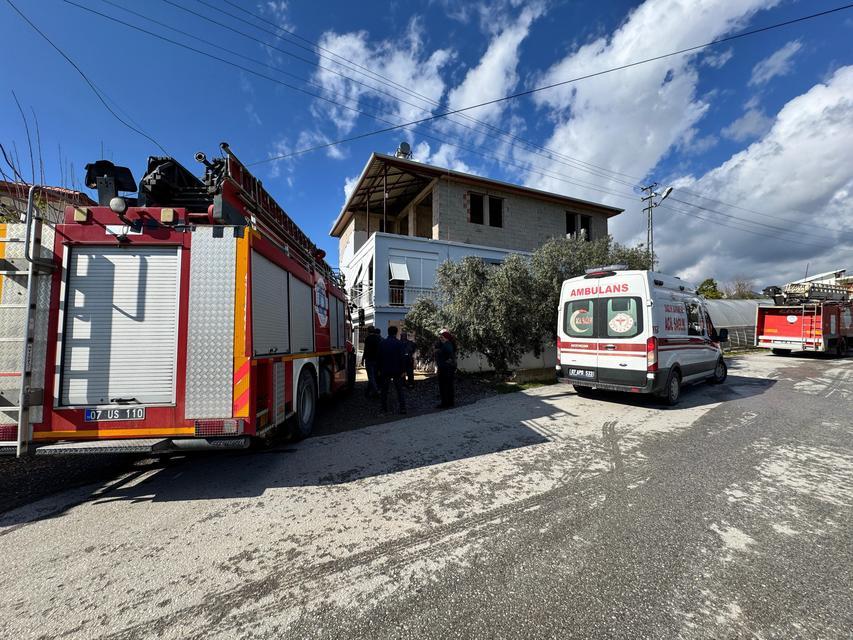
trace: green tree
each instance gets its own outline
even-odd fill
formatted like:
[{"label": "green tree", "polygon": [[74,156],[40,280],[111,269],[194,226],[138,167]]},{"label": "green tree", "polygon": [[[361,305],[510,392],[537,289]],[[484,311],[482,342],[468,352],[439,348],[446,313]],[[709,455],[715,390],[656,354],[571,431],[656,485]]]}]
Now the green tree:
[{"label": "green tree", "polygon": [[414,304],[405,320],[405,329],[415,333],[419,351],[424,360],[431,357],[433,344],[441,328],[446,327],[456,336],[462,353],[482,353],[496,372],[505,374],[518,365],[524,353],[531,351],[538,355],[546,342],[556,342],[556,329],[560,290],[564,280],[583,274],[587,268],[613,264],[623,264],[632,269],[642,269],[649,258],[642,247],[624,247],[608,237],[592,242],[573,237],[552,239],[537,250],[528,258],[512,254],[500,265],[487,264],[479,258],[468,257],[457,263],[444,262],[436,272],[437,302],[431,299],[421,299]]},{"label": "green tree", "polygon": [[573,236],[568,238],[556,238],[546,243],[534,252],[530,262],[531,273],[534,284],[533,293],[533,315],[530,330],[532,335],[541,336],[544,341],[556,343],[557,315],[562,283],[567,279],[583,275],[587,269],[598,266],[622,264],[631,269],[644,269],[648,263],[648,255],[644,247],[627,247],[615,242],[610,236],[591,242]]},{"label": "green tree", "polygon": [[707,278],[698,286],[697,292],[706,299],[723,299],[723,292],[719,290],[717,282],[712,278]]}]

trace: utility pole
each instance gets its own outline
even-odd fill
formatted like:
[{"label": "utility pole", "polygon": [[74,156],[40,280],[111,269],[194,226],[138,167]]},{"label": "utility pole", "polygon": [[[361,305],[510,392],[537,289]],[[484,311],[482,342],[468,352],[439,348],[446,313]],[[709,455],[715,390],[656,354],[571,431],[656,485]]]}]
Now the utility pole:
[{"label": "utility pole", "polygon": [[[659,186],[655,181],[647,186],[641,187],[641,191],[647,194],[641,198],[646,203],[645,208],[647,219],[647,238],[648,270],[655,270],[654,246],[653,209],[658,206],[669,196],[674,187],[667,187],[662,194],[654,190]],[[655,198],[659,196],[661,197],[656,203]]]}]

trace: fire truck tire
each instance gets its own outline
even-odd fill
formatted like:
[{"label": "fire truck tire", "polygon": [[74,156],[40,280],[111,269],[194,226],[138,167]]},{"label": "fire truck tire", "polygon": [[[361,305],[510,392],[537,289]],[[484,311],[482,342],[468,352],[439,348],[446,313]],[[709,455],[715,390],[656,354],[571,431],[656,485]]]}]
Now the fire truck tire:
[{"label": "fire truck tire", "polygon": [[347,353],[347,382],[346,389],[349,393],[355,388],[356,380],[356,360],[355,353]]},{"label": "fire truck tire", "polygon": [[717,363],[715,367],[713,376],[711,378],[711,384],[721,384],[726,381],[727,375],[727,366],[723,358],[720,358]]},{"label": "fire truck tire", "polygon": [[673,406],[677,405],[680,399],[681,391],[681,373],[676,369],[674,367],[670,373],[663,391],[662,396],[664,403],[668,406]]},{"label": "fire truck tire", "polygon": [[786,356],[790,355],[791,351],[786,349],[781,349],[775,348],[771,350],[774,355],[779,356]]},{"label": "fire truck tire", "polygon": [[298,381],[297,389],[295,425],[294,434],[297,439],[302,439],[308,437],[313,430],[316,415],[317,401],[317,390],[313,372],[307,366],[302,368]]}]

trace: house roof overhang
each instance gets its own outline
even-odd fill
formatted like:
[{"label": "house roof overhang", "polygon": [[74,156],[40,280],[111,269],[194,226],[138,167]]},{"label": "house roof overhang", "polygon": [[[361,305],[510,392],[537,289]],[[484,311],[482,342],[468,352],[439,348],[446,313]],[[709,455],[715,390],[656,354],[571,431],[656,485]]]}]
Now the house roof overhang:
[{"label": "house roof overhang", "polygon": [[588,201],[478,176],[384,154],[372,153],[357,182],[338,215],[330,231],[330,236],[339,237],[354,214],[368,211],[382,214],[383,208],[383,192],[387,194],[383,209],[392,218],[400,214],[423,189],[434,179],[446,179],[469,185],[474,188],[496,190],[525,196],[579,210],[589,211],[610,217],[617,215],[625,210]]}]

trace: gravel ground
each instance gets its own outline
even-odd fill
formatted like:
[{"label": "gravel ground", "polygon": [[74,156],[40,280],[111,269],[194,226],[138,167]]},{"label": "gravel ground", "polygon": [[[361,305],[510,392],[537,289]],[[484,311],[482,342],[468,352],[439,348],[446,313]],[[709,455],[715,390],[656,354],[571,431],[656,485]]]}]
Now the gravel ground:
[{"label": "gravel ground", "polygon": [[[389,413],[380,413],[380,402],[378,398],[365,399],[366,383],[361,370],[355,388],[351,394],[321,404],[315,428],[315,435],[325,435],[362,428],[367,426],[399,420],[401,416],[396,411],[396,395],[393,387],[389,387]],[[436,407],[440,401],[436,376],[416,374],[414,389],[405,389],[405,397],[408,417],[442,411]],[[478,376],[457,375],[455,389],[456,406],[468,405],[484,398],[492,397],[498,393],[486,379]]]},{"label": "gravel ground", "polygon": [[[122,474],[145,468],[157,461],[149,456],[122,454],[97,454],[99,455],[42,456],[19,459],[0,455],[0,513],[63,490],[112,479]],[[379,412],[379,399],[365,399],[366,382],[362,370],[353,393],[322,401],[319,406],[315,435],[324,435],[357,429],[372,425],[398,420],[400,416],[396,414],[396,396],[391,388],[390,412],[384,415]],[[414,416],[437,411],[438,395],[437,378],[418,374],[415,381],[415,388],[406,390],[408,416]],[[467,405],[497,393],[484,379],[472,376],[458,376],[456,388],[456,405]],[[285,433],[273,441],[273,446],[280,445],[288,441]],[[231,455],[226,453],[192,454],[196,457],[207,455]]]}]

